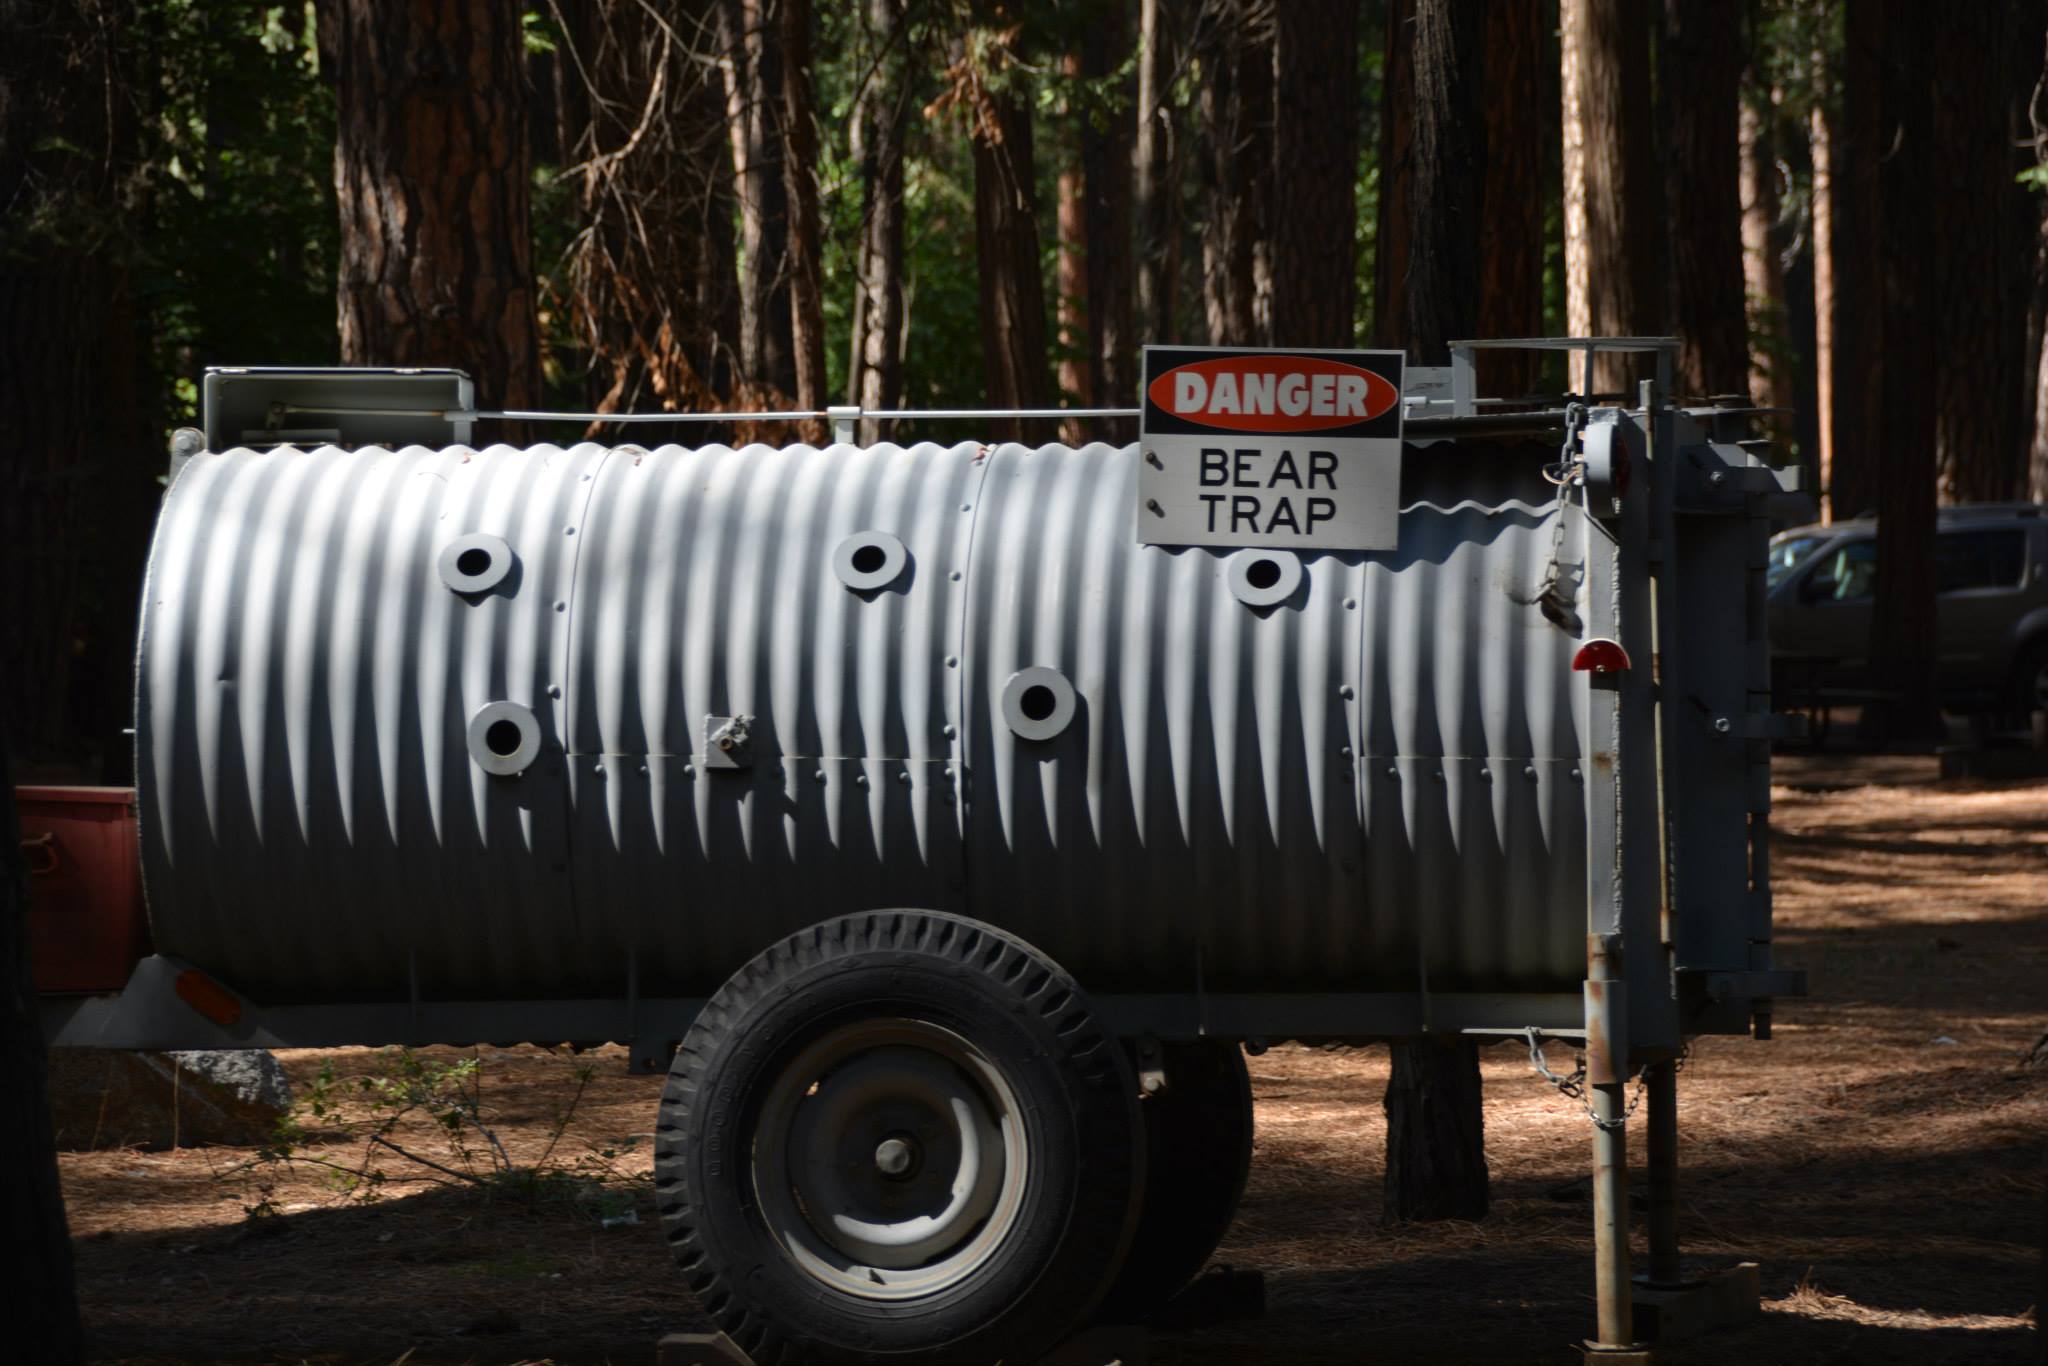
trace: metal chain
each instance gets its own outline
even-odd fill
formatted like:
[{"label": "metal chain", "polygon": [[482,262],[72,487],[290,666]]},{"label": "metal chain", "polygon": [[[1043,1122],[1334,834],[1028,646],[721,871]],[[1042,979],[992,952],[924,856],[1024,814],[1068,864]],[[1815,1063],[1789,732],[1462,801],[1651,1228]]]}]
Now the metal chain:
[{"label": "metal chain", "polygon": [[1582,1052],[1576,1055],[1574,1073],[1562,1077],[1550,1068],[1542,1051],[1540,1031],[1533,1026],[1523,1030],[1528,1040],[1531,1064],[1538,1074],[1558,1089],[1561,1094],[1578,1102],[1588,1118],[1597,1128],[1611,1132],[1623,1128],[1636,1112],[1646,1091],[1642,1072],[1638,1073],[1634,1091],[1621,1115],[1610,1119],[1601,1117],[1587,1099],[1585,1056]]},{"label": "metal chain", "polygon": [[1561,563],[1565,530],[1565,515],[1575,486],[1583,487],[1584,461],[1574,454],[1574,448],[1587,420],[1588,410],[1584,403],[1574,402],[1566,404],[1564,436],[1557,461],[1545,466],[1542,472],[1545,479],[1556,487],[1557,493],[1553,514],[1548,562],[1533,599],[1540,602],[1550,598],[1556,589],[1562,575]]}]

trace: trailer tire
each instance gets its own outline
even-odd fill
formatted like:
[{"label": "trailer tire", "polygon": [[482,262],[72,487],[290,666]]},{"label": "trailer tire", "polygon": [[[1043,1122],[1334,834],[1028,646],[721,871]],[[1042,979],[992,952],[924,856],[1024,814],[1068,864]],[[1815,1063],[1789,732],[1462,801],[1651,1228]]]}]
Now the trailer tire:
[{"label": "trailer tire", "polygon": [[1098,1317],[1109,1322],[1140,1322],[1150,1318],[1200,1273],[1230,1227],[1246,1184],[1253,1147],[1253,1102],[1248,1071],[1241,1048],[1235,1041],[1203,1040],[1161,1045],[1168,1086],[1141,1102],[1147,1138],[1147,1181],[1136,1230],[1122,1270],[1103,1301]]},{"label": "trailer tire", "polygon": [[989,925],[940,913],[889,910],[842,917],[801,931],[755,957],[711,997],[677,1052],[662,1099],[654,1152],[657,1199],[667,1238],[699,1304],[756,1363],[1031,1361],[1087,1316],[1122,1261],[1143,1189],[1145,1152],[1131,1067],[1071,977],[1026,943]]}]

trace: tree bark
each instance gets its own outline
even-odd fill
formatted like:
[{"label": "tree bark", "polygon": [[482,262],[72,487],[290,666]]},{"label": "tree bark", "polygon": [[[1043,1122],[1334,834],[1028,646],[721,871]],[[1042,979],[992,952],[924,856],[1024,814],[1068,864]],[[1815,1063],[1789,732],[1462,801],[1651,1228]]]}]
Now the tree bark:
[{"label": "tree bark", "polygon": [[[84,1343],[77,1303],[73,1259],[48,1102],[47,1052],[35,1006],[26,936],[28,898],[8,748],[0,740],[0,794],[7,796],[0,817],[0,982],[4,982],[4,1013],[0,1013],[0,1061],[10,1088],[0,1154],[9,1175],[4,1229],[15,1265],[10,1334],[18,1360],[62,1366],[85,1360]],[[0,35],[16,31],[15,17],[0,10]]]},{"label": "tree bark", "polygon": [[1869,657],[1873,674],[1891,695],[1864,710],[1865,733],[1886,740],[1941,734],[1935,691],[1936,606],[1934,569],[1936,416],[1931,379],[1935,371],[1934,228],[1935,200],[1928,193],[1939,154],[1934,142],[1934,13],[1916,0],[1868,0],[1879,20],[1879,146],[1886,148],[1878,173],[1879,300],[1884,348],[1874,384],[1880,394],[1877,565]]},{"label": "tree bark", "polygon": [[1393,1044],[1391,1070],[1384,1101],[1388,1130],[1388,1160],[1384,1179],[1385,1217],[1388,1222],[1484,1218],[1488,1208],[1488,1176],[1485,1162],[1481,1081],[1476,1048],[1465,1039],[1426,1035]]},{"label": "tree bark", "polygon": [[[867,0],[867,36],[877,52],[867,86],[860,93],[853,125],[853,157],[860,170],[863,193],[863,217],[848,400],[869,410],[900,407],[902,396],[902,342],[904,323],[904,133],[910,90],[907,77],[906,36],[902,0]],[[883,425],[874,419],[862,419],[859,435],[863,444],[882,440]]]},{"label": "tree bark", "polygon": [[1135,260],[1135,311],[1140,343],[1155,344],[1178,341],[1174,306],[1178,285],[1178,194],[1177,115],[1171,103],[1171,86],[1178,55],[1175,30],[1175,0],[1141,0],[1137,111],[1133,150],[1132,201],[1137,234]]},{"label": "tree bark", "polygon": [[533,407],[540,395],[530,209],[531,182],[520,20],[516,9],[433,0],[407,6],[372,0],[338,0],[336,185],[341,227],[338,305],[341,356],[345,365],[456,366],[472,374],[482,406]]},{"label": "tree bark", "polygon": [[730,390],[737,311],[732,240],[733,204],[726,147],[724,86],[713,60],[718,50],[707,0],[676,6],[660,22],[637,0],[590,0],[570,26],[562,64],[576,71],[580,93],[561,102],[581,119],[564,154],[580,169],[579,208],[584,222],[570,259],[571,319],[590,357],[589,396],[597,411],[717,410]]},{"label": "tree bark", "polygon": [[[1065,135],[1056,187],[1055,313],[1057,352],[1056,386],[1061,401],[1069,406],[1094,406],[1094,368],[1088,348],[1090,330],[1088,316],[1092,302],[1088,292],[1088,261],[1095,247],[1088,234],[1086,170],[1080,148],[1087,112],[1070,109],[1061,129]],[[1060,440],[1073,446],[1085,443],[1088,423],[1082,419],[1067,419],[1060,424]],[[1061,70],[1071,83],[1083,78],[1083,58],[1077,50],[1061,55]]]},{"label": "tree bark", "polygon": [[1876,508],[1880,443],[1882,439],[1881,386],[1873,382],[1884,356],[1884,312],[1879,306],[1878,221],[1878,169],[1884,153],[1879,112],[1881,15],[1877,6],[1853,3],[1843,8],[1844,46],[1839,114],[1829,132],[1831,248],[1829,253],[1833,300],[1830,461],[1824,492],[1830,518],[1851,518]]},{"label": "tree bark", "polygon": [[[827,404],[819,192],[817,173],[819,145],[811,81],[811,8],[809,0],[777,0],[783,81],[781,168],[789,211],[788,248],[790,331],[795,402],[798,408],[819,411]],[[807,440],[823,441],[825,428],[822,418],[802,425]]]},{"label": "tree bark", "polygon": [[1272,341],[1281,346],[1344,347],[1354,342],[1357,147],[1360,111],[1357,98],[1358,0],[1289,0],[1275,7],[1273,181],[1271,240],[1273,253]]},{"label": "tree bark", "polygon": [[[978,270],[984,343],[984,372],[987,401],[995,408],[1049,407],[1045,298],[1040,263],[1031,112],[1012,89],[982,85],[972,133]],[[992,422],[991,433],[1000,440],[1023,440],[1025,422],[1015,419]],[[1006,45],[991,28],[990,54],[997,63],[1011,60]]]},{"label": "tree bark", "polygon": [[1408,292],[1408,348],[1411,358],[1424,365],[1448,365],[1450,340],[1475,336],[1478,330],[1480,238],[1482,212],[1483,167],[1488,159],[1480,94],[1485,86],[1482,39],[1486,21],[1477,9],[1454,0],[1415,0],[1413,27],[1414,112],[1412,170],[1413,227],[1411,232]]},{"label": "tree bark", "polygon": [[[2029,449],[2028,497],[2034,501],[2048,501],[2048,197],[2037,190],[2031,205],[2036,217],[2036,270],[2033,308],[2029,320],[2029,352],[2032,357],[2033,417]],[[2048,95],[2048,56],[2044,56],[2035,84],[2026,93],[2020,121],[2028,133],[2033,164],[2048,164],[2048,108],[2044,108],[2044,95]],[[2048,41],[2038,41],[2032,45],[2034,51],[2048,50]],[[2048,1268],[2048,1245],[2044,1245],[2044,1268]]]},{"label": "tree bark", "polygon": [[[1656,332],[1662,309],[1655,234],[1658,219],[1652,168],[1647,6],[1636,0],[1562,0],[1561,18],[1566,54],[1567,265],[1591,336],[1641,335]],[[1608,355],[1597,358],[1590,381],[1593,392],[1620,393],[1627,389],[1637,367],[1626,357]]]},{"label": "tree bark", "polygon": [[1265,212],[1273,189],[1269,156],[1272,133],[1273,83],[1271,14],[1248,0],[1214,0],[1202,30],[1202,109],[1209,202],[1203,225],[1204,303],[1209,344],[1221,346],[1259,345],[1263,342],[1258,314],[1258,257],[1266,233]]},{"label": "tree bark", "polygon": [[2014,178],[2026,162],[2015,157],[2013,116],[2016,53],[2032,55],[2017,7],[1964,4],[1945,14],[1935,29],[1934,179],[1928,193],[1943,207],[1934,217],[1935,388],[1938,487],[1945,502],[1999,501],[2023,497],[2027,486],[2026,403],[2030,388],[2025,362],[2031,269],[2026,193]]},{"label": "tree bark", "polygon": [[[1748,390],[1752,401],[1760,407],[1787,410],[1794,403],[1785,336],[1786,284],[1778,243],[1780,210],[1778,162],[1775,145],[1775,110],[1771,105],[1772,91],[1753,88],[1741,103],[1738,121],[1741,260],[1750,336],[1756,339],[1749,365]],[[1783,423],[1774,418],[1770,425],[1782,433]]]},{"label": "tree bark", "polygon": [[10,620],[0,635],[0,737],[33,758],[82,761],[97,749],[107,777],[125,781],[133,749],[120,730],[131,723],[134,627],[142,565],[162,467],[162,428],[149,420],[146,363],[130,266],[133,224],[148,221],[137,162],[137,92],[148,88],[130,68],[132,7],[110,0],[55,7],[0,0],[0,397],[9,427],[9,454],[0,464],[0,574],[10,589]]},{"label": "tree bark", "polygon": [[1415,222],[1412,198],[1414,0],[1387,0],[1378,137],[1379,187],[1374,259],[1373,337],[1377,347],[1408,350],[1408,293],[1410,262],[1410,236]]},{"label": "tree bark", "polygon": [[[1132,240],[1132,124],[1126,119],[1104,118],[1090,122],[1081,135],[1082,176],[1087,190],[1086,233],[1092,248],[1087,258],[1088,331],[1096,399],[1102,406],[1124,406],[1136,403],[1139,336],[1134,325],[1130,244]],[[1087,28],[1082,49],[1084,74],[1097,81],[1123,66],[1131,54],[1132,37],[1127,8],[1118,5]],[[1111,440],[1135,439],[1135,421],[1118,418],[1098,427]],[[1126,84],[1126,98],[1135,98],[1135,81]]]},{"label": "tree bark", "polygon": [[1816,446],[1812,463],[1822,519],[1829,520],[1832,511],[1828,492],[1837,451],[1834,423],[1838,343],[1836,330],[1837,290],[1835,279],[1835,181],[1832,128],[1837,120],[1830,107],[1834,92],[1824,52],[1816,50],[1812,57],[1815,85],[1813,105],[1809,113],[1807,133],[1811,163],[1811,242],[1815,347],[1814,351]]},{"label": "tree bark", "polygon": [[[1493,0],[1484,6],[1482,83],[1472,89],[1484,122],[1484,154],[1480,186],[1478,336],[1486,338],[1536,337],[1543,334],[1544,166],[1547,119],[1541,116],[1545,21],[1541,0]],[[1522,396],[1536,387],[1539,357],[1531,352],[1499,352],[1481,356],[1477,376],[1482,394]]]},{"label": "tree bark", "polygon": [[738,400],[743,408],[790,403],[797,385],[788,265],[789,203],[782,165],[784,101],[777,0],[718,0],[718,15],[740,233]]},{"label": "tree bark", "polygon": [[1667,113],[1665,167],[1671,256],[1669,317],[1681,344],[1674,381],[1680,395],[1697,398],[1743,392],[1747,368],[1738,174],[1737,109],[1742,68],[1741,10],[1725,0],[1666,0],[1659,73]]}]

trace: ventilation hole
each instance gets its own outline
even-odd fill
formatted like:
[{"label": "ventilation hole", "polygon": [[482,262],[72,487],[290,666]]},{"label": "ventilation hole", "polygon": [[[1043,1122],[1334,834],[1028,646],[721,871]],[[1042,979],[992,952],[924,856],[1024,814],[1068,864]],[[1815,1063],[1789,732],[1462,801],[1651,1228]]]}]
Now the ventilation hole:
[{"label": "ventilation hole", "polygon": [[493,563],[490,552],[480,547],[472,547],[461,552],[457,557],[456,566],[460,573],[473,578],[487,573]]},{"label": "ventilation hole", "polygon": [[872,544],[863,544],[853,551],[850,562],[853,569],[863,575],[878,573],[886,564],[887,556],[882,547]]},{"label": "ventilation hole", "polygon": [[1044,721],[1054,714],[1057,704],[1056,696],[1051,688],[1043,684],[1033,684],[1024,690],[1019,699],[1019,709],[1026,718],[1033,721]]},{"label": "ventilation hole", "polygon": [[1271,589],[1279,583],[1282,571],[1278,563],[1274,560],[1261,558],[1253,561],[1246,567],[1245,580],[1252,588],[1263,591]]},{"label": "ventilation hole", "polygon": [[509,758],[519,751],[522,738],[521,728],[510,719],[501,719],[491,723],[486,729],[484,738],[486,746],[495,755],[501,758]]}]

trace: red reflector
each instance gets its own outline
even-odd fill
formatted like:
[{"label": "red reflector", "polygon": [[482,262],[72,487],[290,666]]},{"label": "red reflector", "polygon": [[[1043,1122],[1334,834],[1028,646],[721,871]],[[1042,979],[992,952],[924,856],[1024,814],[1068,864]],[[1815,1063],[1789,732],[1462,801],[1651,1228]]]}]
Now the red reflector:
[{"label": "red reflector", "polygon": [[1572,670],[1600,674],[1625,672],[1631,667],[1629,657],[1624,649],[1617,641],[1606,638],[1597,638],[1587,642],[1576,652],[1572,664]]},{"label": "red reflector", "polygon": [[198,971],[188,969],[175,978],[174,989],[177,995],[205,1018],[224,1027],[234,1026],[241,1016],[241,1005],[233,994]]}]

